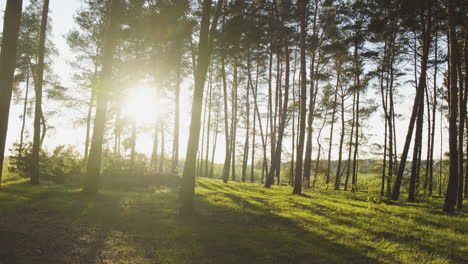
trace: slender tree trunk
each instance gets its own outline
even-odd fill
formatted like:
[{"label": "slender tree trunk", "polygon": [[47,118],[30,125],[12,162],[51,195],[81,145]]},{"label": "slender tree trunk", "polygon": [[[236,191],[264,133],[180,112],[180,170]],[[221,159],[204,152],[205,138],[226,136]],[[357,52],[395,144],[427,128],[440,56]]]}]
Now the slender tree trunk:
[{"label": "slender tree trunk", "polygon": [[315,188],[318,176],[318,172],[320,163],[321,151],[322,153],[321,135],[322,131],[326,124],[328,113],[329,112],[325,112],[323,123],[318,132],[317,139],[317,144],[318,148],[316,160],[315,164],[314,175],[312,186],[312,188]]},{"label": "slender tree trunk", "polygon": [[[246,101],[246,131],[244,147],[244,151],[242,169],[242,177],[241,175],[242,182],[246,182],[247,172],[248,157],[249,147],[249,139],[250,119],[250,107],[249,86],[251,82],[251,80],[249,80],[246,87],[247,90],[245,99]],[[247,63],[250,65],[250,55],[248,55]],[[248,77],[249,79],[250,77],[250,73]]]},{"label": "slender tree trunk", "polygon": [[[434,160],[435,126],[436,121],[437,103],[437,95],[438,97],[437,88],[437,82],[438,60],[438,34],[436,34],[435,39],[435,47],[434,51],[435,55],[434,60],[434,65],[433,86],[433,90],[432,113],[432,119],[431,136],[430,149],[429,164],[428,187],[429,196],[431,196],[433,192],[433,173]],[[438,29],[437,22],[436,24],[436,30]],[[440,125],[442,126],[442,122]]]},{"label": "slender tree trunk", "polygon": [[109,0],[110,6],[110,11],[107,20],[107,26],[104,38],[102,70],[100,83],[96,92],[96,111],[93,129],[93,133],[87,165],[87,170],[84,181],[83,191],[90,193],[96,193],[99,187],[98,184],[101,166],[102,148],[103,140],[105,129],[108,99],[108,93],[111,87],[113,62],[113,58],[116,46],[116,36],[120,27],[118,16],[120,12],[120,0]]},{"label": "slender tree trunk", "polygon": [[338,88],[340,80],[339,73],[337,75],[337,80],[336,89],[334,94],[334,98],[332,112],[331,125],[329,137],[329,146],[328,150],[327,167],[326,182],[327,186],[330,183],[331,179],[330,175],[331,167],[331,157],[333,142],[334,127],[335,121],[337,102],[337,98]]},{"label": "slender tree trunk", "polygon": [[44,0],[42,12],[40,35],[38,54],[38,62],[36,75],[35,88],[36,99],[35,100],[34,127],[33,143],[32,156],[32,161],[31,184],[39,184],[40,172],[39,163],[40,155],[41,127],[42,105],[43,76],[44,74],[44,66],[45,46],[49,6],[49,0]]},{"label": "slender tree trunk", "polygon": [[174,122],[173,149],[172,168],[172,172],[176,174],[178,174],[179,170],[178,168],[179,158],[179,147],[180,113],[180,81],[181,83],[180,77],[181,65],[180,60],[182,59],[180,55],[177,63],[176,70],[175,96],[174,101],[175,99],[175,111]]},{"label": "slender tree trunk", "polygon": [[209,94],[207,103],[208,105],[208,121],[206,126],[207,132],[206,152],[205,157],[205,164],[204,169],[205,167],[205,171],[204,173],[205,177],[209,177],[209,171],[208,167],[209,163],[209,153],[210,147],[209,149],[210,139],[210,129],[211,125],[212,99],[212,89],[213,91],[212,82],[212,70],[211,68],[209,75]]},{"label": "slender tree trunk", "polygon": [[[313,124],[315,113],[315,100],[317,92],[314,86],[315,80],[315,68],[316,52],[316,48],[311,49],[310,74],[310,84],[309,112],[307,120],[307,135],[305,152],[303,173],[303,177],[306,182],[306,186],[310,188],[310,182],[312,159],[312,142]],[[316,0],[315,5],[313,23],[313,35],[316,35],[317,31],[317,27],[318,1]]]},{"label": "slender tree trunk", "polygon": [[214,140],[212,152],[210,168],[209,175],[208,177],[210,178],[214,178],[213,171],[214,163],[214,159],[217,145],[218,133],[219,117],[217,113],[216,115],[216,120]]},{"label": "slender tree trunk", "polygon": [[341,105],[340,103],[341,109],[341,130],[339,148],[338,160],[337,165],[337,169],[335,179],[335,190],[339,190],[340,188],[341,179],[342,171],[341,166],[342,168],[342,162],[343,148],[345,132],[345,110],[344,106],[345,98],[345,93],[342,87],[342,85],[340,85],[341,93],[340,95],[341,99]]},{"label": "slender tree trunk", "polygon": [[348,153],[347,166],[345,184],[344,189],[346,192],[348,188],[349,178],[351,170],[351,156],[353,148],[353,139],[355,123],[355,118],[356,98],[356,91],[354,91],[353,94],[353,102],[352,107],[353,105],[352,113],[353,117],[352,118],[350,135],[349,136],[349,144]]},{"label": "slender tree trunk", "polygon": [[[270,173],[265,183],[265,187],[269,188],[274,181],[273,174],[275,171],[279,171],[279,168],[281,161],[282,143],[284,135],[284,131],[286,126],[286,122],[288,106],[289,96],[290,59],[290,55],[289,48],[288,44],[285,44],[285,49],[286,71],[285,82],[284,89],[285,89],[284,93],[284,97],[282,109],[278,131],[277,145],[275,147],[275,153],[274,158],[271,163]],[[278,181],[279,184],[279,178]]]},{"label": "slender tree trunk", "polygon": [[[256,141],[256,118],[255,111],[253,111],[253,122],[252,137],[252,141],[251,166],[250,177],[250,181],[252,184],[255,180],[254,172],[255,162],[255,155]],[[257,65],[257,69],[256,80],[255,89],[254,93],[256,94],[257,93],[258,83],[258,63]]]},{"label": "slender tree trunk", "polygon": [[360,113],[360,91],[361,87],[360,78],[360,68],[359,63],[360,65],[359,59],[358,44],[356,43],[354,48],[355,72],[356,90],[357,88],[355,115],[355,139],[353,159],[353,165],[352,186],[351,191],[353,192],[357,191],[357,183],[358,163],[358,158],[359,136],[359,129],[360,123],[359,125]]},{"label": "slender tree trunk", "polygon": [[204,150],[205,130],[207,122],[207,115],[208,101],[209,91],[205,96],[204,102],[203,119],[201,126],[202,126],[201,143],[201,149],[199,155],[198,154],[197,176],[200,177],[204,176],[203,173],[204,162],[203,160],[204,154]]},{"label": "slender tree trunk", "polygon": [[90,136],[91,128],[92,112],[94,101],[95,94],[94,92],[95,88],[93,86],[91,89],[91,95],[88,104],[88,110],[86,122],[86,134],[85,143],[84,160],[87,161],[89,148]]},{"label": "slender tree trunk", "polygon": [[[29,73],[30,69],[29,66],[27,66],[26,87],[24,102],[23,106],[22,121],[21,129],[20,134],[20,140],[18,156],[21,158],[22,158],[22,154],[24,142],[24,134],[26,121],[27,109],[28,100],[29,90],[30,78]],[[1,178],[1,171],[0,173],[0,180]],[[1,165],[0,168],[1,170]],[[1,181],[0,183],[1,185]]]},{"label": "slender tree trunk", "polygon": [[225,146],[226,150],[225,155],[225,160],[224,162],[222,178],[224,183],[228,182],[230,170],[231,160],[230,140],[229,133],[230,135],[229,129],[228,118],[229,120],[228,111],[228,103],[227,86],[225,68],[225,59],[223,54],[221,57],[221,72],[223,84],[223,90],[224,112],[224,117],[225,139]]},{"label": "slender tree trunk", "polygon": [[155,123],[153,141],[153,145],[151,163],[151,167],[156,174],[158,171],[158,157],[159,139],[159,120],[156,120]]},{"label": "slender tree trunk", "polygon": [[[464,147],[464,130],[466,119],[467,109],[466,105],[467,103],[468,85],[464,84],[462,68],[462,60],[460,59],[457,66],[459,79],[459,113],[458,136],[458,180],[457,203],[457,209],[462,209],[463,198],[464,176],[464,163],[463,161],[464,155],[463,151]],[[464,57],[466,58],[467,48],[468,33],[468,29],[465,29]]]},{"label": "slender tree trunk", "polygon": [[431,13],[431,5],[429,5],[427,9],[427,15],[421,19],[425,25],[423,30],[423,54],[421,60],[421,69],[419,79],[418,87],[416,93],[411,115],[407,134],[397,173],[393,188],[391,199],[394,200],[398,200],[400,192],[400,189],[404,171],[406,166],[406,163],[413,132],[416,119],[420,102],[419,103],[420,98],[423,94],[426,76],[428,56],[431,38],[430,40],[430,32],[432,20]]},{"label": "slender tree trunk", "polygon": [[[416,128],[416,132],[413,152],[413,156],[411,172],[409,192],[408,201],[411,202],[415,202],[418,188],[418,180],[420,173],[420,163],[422,139],[423,126],[424,110],[424,89],[421,95],[420,94]],[[425,79],[420,81],[420,85],[425,85]]]},{"label": "slender tree trunk", "polygon": [[163,174],[164,172],[165,153],[165,132],[164,123],[165,122],[161,121],[161,126],[160,130],[161,136],[161,146],[159,164],[160,162],[158,170],[160,174]]},{"label": "slender tree trunk", "polygon": [[136,120],[133,116],[132,121],[132,123],[131,142],[130,164],[130,174],[131,176],[135,176],[135,168],[136,150]]},{"label": "slender tree trunk", "polygon": [[231,123],[232,127],[231,132],[231,157],[232,161],[231,168],[231,180],[236,181],[236,147],[237,147],[236,143],[237,123],[238,93],[238,59],[237,57],[235,58],[234,67],[233,79],[232,96],[232,118]]}]

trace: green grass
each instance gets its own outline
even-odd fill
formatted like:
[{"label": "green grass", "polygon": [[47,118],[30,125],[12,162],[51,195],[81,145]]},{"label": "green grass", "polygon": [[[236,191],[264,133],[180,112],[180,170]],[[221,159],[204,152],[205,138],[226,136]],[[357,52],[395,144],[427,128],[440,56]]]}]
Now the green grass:
[{"label": "green grass", "polygon": [[34,187],[23,181],[10,182],[1,188],[0,195],[0,264],[29,263],[172,263],[176,264],[191,263],[356,263],[468,263],[468,214],[466,210],[455,215],[447,215],[440,212],[441,199],[419,203],[375,204],[368,202],[366,193],[353,194],[348,192],[322,191],[308,192],[303,196],[293,196],[289,186],[275,186],[271,189],[265,189],[260,184],[223,183],[219,180],[197,179],[196,200],[197,215],[191,218],[181,218],[177,212],[177,189],[151,186],[130,188],[106,187],[99,195],[87,196],[76,186],[45,183]]}]

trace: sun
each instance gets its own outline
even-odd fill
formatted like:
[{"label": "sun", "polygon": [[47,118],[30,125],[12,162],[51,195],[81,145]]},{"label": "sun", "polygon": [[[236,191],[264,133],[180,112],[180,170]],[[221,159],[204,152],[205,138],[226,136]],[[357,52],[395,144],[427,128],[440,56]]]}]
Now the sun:
[{"label": "sun", "polygon": [[158,116],[157,106],[158,104],[158,99],[156,96],[156,89],[151,87],[147,87],[141,86],[142,87],[137,87],[130,90],[125,99],[123,109],[123,114],[127,117],[135,119],[138,124],[143,124],[154,123]]}]

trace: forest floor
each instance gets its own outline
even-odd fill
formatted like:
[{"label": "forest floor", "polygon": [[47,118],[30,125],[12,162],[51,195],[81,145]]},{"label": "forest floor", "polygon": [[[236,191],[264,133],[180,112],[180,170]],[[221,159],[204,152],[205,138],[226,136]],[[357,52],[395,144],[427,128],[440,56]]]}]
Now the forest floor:
[{"label": "forest floor", "polygon": [[5,184],[0,191],[0,264],[73,263],[96,263],[131,264],[162,263],[166,264],[203,263],[221,264],[226,263],[291,263],[295,264],[306,263],[468,263],[468,210],[449,216],[440,211],[442,199],[433,199],[419,203],[375,203],[369,201],[368,194],[326,190],[307,191],[304,196],[292,196],[290,187],[277,185],[268,190],[257,184],[230,183],[224,185],[221,180],[198,179],[196,191],[196,215],[191,218],[180,218],[177,209],[177,187],[141,186],[137,188],[105,187],[97,196],[84,195],[77,186],[45,183],[34,187],[23,181]]}]

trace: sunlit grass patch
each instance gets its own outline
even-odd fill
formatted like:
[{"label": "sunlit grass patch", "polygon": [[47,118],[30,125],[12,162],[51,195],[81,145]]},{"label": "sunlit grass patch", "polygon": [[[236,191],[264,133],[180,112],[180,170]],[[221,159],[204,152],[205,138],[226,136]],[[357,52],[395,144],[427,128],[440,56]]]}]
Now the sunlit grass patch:
[{"label": "sunlit grass patch", "polygon": [[199,178],[196,184],[196,215],[192,217],[180,217],[178,211],[178,188],[151,186],[143,188],[120,188],[106,187],[97,195],[87,195],[81,192],[80,186],[60,185],[46,182],[36,187],[21,181],[4,185],[0,193],[0,243],[7,246],[0,248],[0,261],[7,263],[13,259],[29,263],[74,263],[305,263],[466,263],[468,254],[468,214],[465,210],[455,215],[442,214],[440,210],[442,199],[432,199],[419,203],[387,203],[385,198],[381,204],[368,201],[368,194],[364,192],[353,193],[328,189],[306,190],[304,196],[292,195],[290,186],[273,186],[268,190],[260,184],[230,182],[226,184],[219,180]]}]

